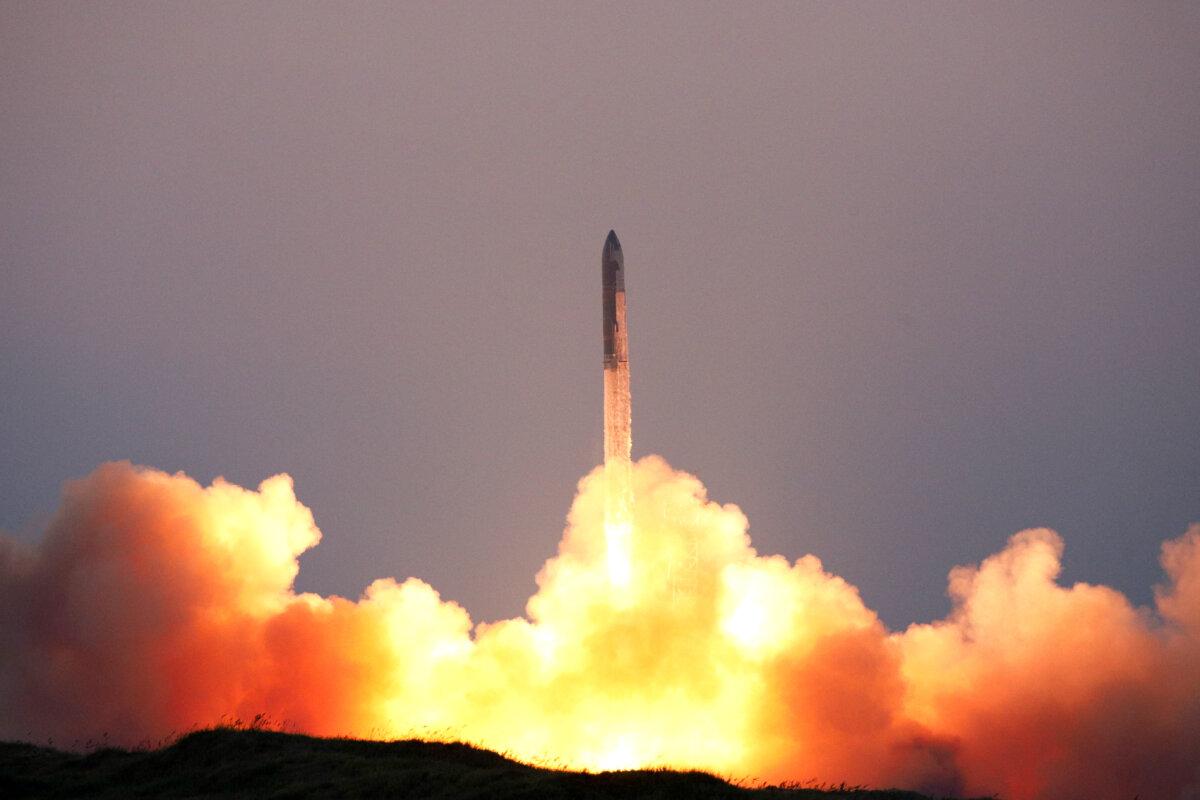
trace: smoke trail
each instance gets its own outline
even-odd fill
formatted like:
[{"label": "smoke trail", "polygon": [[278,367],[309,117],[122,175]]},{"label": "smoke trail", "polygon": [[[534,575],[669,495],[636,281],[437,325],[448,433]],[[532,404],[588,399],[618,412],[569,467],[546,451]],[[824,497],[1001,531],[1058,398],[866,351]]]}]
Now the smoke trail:
[{"label": "smoke trail", "polygon": [[298,556],[321,537],[285,475],[268,479],[254,491],[114,462],[67,486],[59,509],[36,547],[0,540],[0,737],[133,743],[225,719],[265,714],[309,733],[383,737],[433,734],[462,738],[528,759],[594,769],[660,764],[781,780],[825,780],[1023,799],[1196,798],[1200,784],[1200,526],[1163,546],[1165,577],[1153,610],[1135,608],[1120,594],[1103,586],[1056,583],[1063,543],[1051,530],[1021,531],[998,554],[949,576],[953,611],[945,620],[889,633],[850,584],[824,570],[818,559],[758,555],[749,544],[746,519],[735,506],[710,502],[697,479],[652,456],[631,465],[631,580],[618,601],[611,589],[607,551],[605,471],[598,468],[581,481],[558,552],[540,571],[526,617],[474,625],[465,611],[417,579],[375,581],[357,601],[294,592]]}]

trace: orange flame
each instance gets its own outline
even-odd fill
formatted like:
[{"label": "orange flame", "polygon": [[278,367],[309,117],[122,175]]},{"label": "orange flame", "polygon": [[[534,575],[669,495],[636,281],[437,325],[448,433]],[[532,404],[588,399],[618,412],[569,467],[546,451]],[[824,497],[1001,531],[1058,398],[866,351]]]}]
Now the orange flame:
[{"label": "orange flame", "polygon": [[1056,584],[1062,541],[1049,530],[1024,531],[981,565],[951,572],[952,615],[938,622],[889,633],[846,581],[826,572],[817,558],[761,557],[752,549],[740,509],[708,501],[699,480],[651,456],[628,467],[630,503],[614,517],[603,467],[582,479],[558,553],[542,568],[526,617],[474,625],[466,612],[418,579],[375,581],[357,601],[294,592],[299,556],[321,538],[309,511],[295,499],[290,478],[276,475],[253,492],[218,480],[206,488],[185,477],[114,462],[67,486],[60,509],[36,548],[0,537],[0,736],[82,740],[106,732],[117,742],[134,743],[196,726],[264,714],[310,733],[379,737],[426,736],[467,740],[532,761],[593,770],[662,765],[774,780],[823,780],[1021,798],[1184,798],[1200,786],[1200,526],[1163,547],[1169,583],[1159,590],[1155,615],[1104,586]]}]

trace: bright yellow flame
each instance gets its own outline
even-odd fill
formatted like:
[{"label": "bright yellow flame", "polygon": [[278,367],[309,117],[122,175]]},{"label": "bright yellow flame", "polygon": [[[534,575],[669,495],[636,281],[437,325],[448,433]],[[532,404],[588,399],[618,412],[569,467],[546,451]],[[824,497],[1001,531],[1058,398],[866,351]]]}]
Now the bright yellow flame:
[{"label": "bright yellow flame", "polygon": [[623,598],[622,590],[629,590],[633,577],[633,544],[634,528],[632,518],[633,499],[632,464],[626,456],[616,456],[606,461],[603,468],[605,485],[605,499],[603,527],[607,569],[610,585],[618,593],[615,598],[618,602]]},{"label": "bright yellow flame", "polygon": [[627,521],[606,521],[604,527],[607,570],[610,583],[614,589],[628,589],[632,581],[632,525]]},{"label": "bright yellow flame", "polygon": [[603,750],[588,755],[589,759],[593,762],[595,770],[626,770],[635,768],[643,765],[643,757],[636,746],[634,737],[625,734],[616,736],[614,740]]},{"label": "bright yellow flame", "polygon": [[723,597],[722,631],[740,646],[744,654],[751,658],[759,659],[772,654],[788,644],[790,630],[793,626],[796,601],[793,589],[794,580],[786,563],[781,559],[763,559],[747,565],[735,564],[729,565],[722,571]]}]

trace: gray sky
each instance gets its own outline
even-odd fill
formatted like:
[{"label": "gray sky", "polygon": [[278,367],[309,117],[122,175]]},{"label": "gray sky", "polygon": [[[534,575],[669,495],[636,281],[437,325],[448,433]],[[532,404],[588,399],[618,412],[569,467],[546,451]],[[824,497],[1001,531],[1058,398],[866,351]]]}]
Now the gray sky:
[{"label": "gray sky", "polygon": [[248,484],[287,470],[326,537],[302,562],[300,588],[355,596],[373,577],[418,575],[483,620],[520,613],[540,563],[554,551],[577,479],[601,459],[600,249],[610,226],[621,236],[628,273],[635,455],[659,453],[747,512],[759,552],[819,556],[893,626],[944,614],[946,570],[996,551],[1020,527],[1051,525],[1067,538],[1066,579],[1108,583],[1145,603],[1158,576],[1157,545],[1200,517],[1200,6],[1193,3],[865,4],[6,4],[0,16],[0,526],[33,540],[63,482],[113,458]]}]

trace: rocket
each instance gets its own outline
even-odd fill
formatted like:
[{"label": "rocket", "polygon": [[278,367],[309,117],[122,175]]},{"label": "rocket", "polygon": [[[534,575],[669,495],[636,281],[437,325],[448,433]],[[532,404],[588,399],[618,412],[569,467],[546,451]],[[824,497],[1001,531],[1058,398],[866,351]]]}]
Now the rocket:
[{"label": "rocket", "polygon": [[626,300],[623,255],[619,241],[614,231],[610,230],[604,244],[602,255],[602,306],[604,359],[604,438],[606,463],[620,460],[628,464],[631,456],[631,412],[628,352],[628,333],[626,323]]},{"label": "rocket", "polygon": [[615,368],[617,363],[628,363],[627,336],[625,325],[625,295],[623,255],[619,241],[614,231],[610,230],[604,244],[602,255],[602,301],[604,360],[605,369]]},{"label": "rocket", "polygon": [[609,231],[602,253],[602,312],[603,332],[605,517],[604,522],[607,569],[611,586],[618,591],[618,597],[626,597],[633,572],[633,533],[632,517],[633,505],[631,447],[631,407],[623,252],[614,231]]}]

